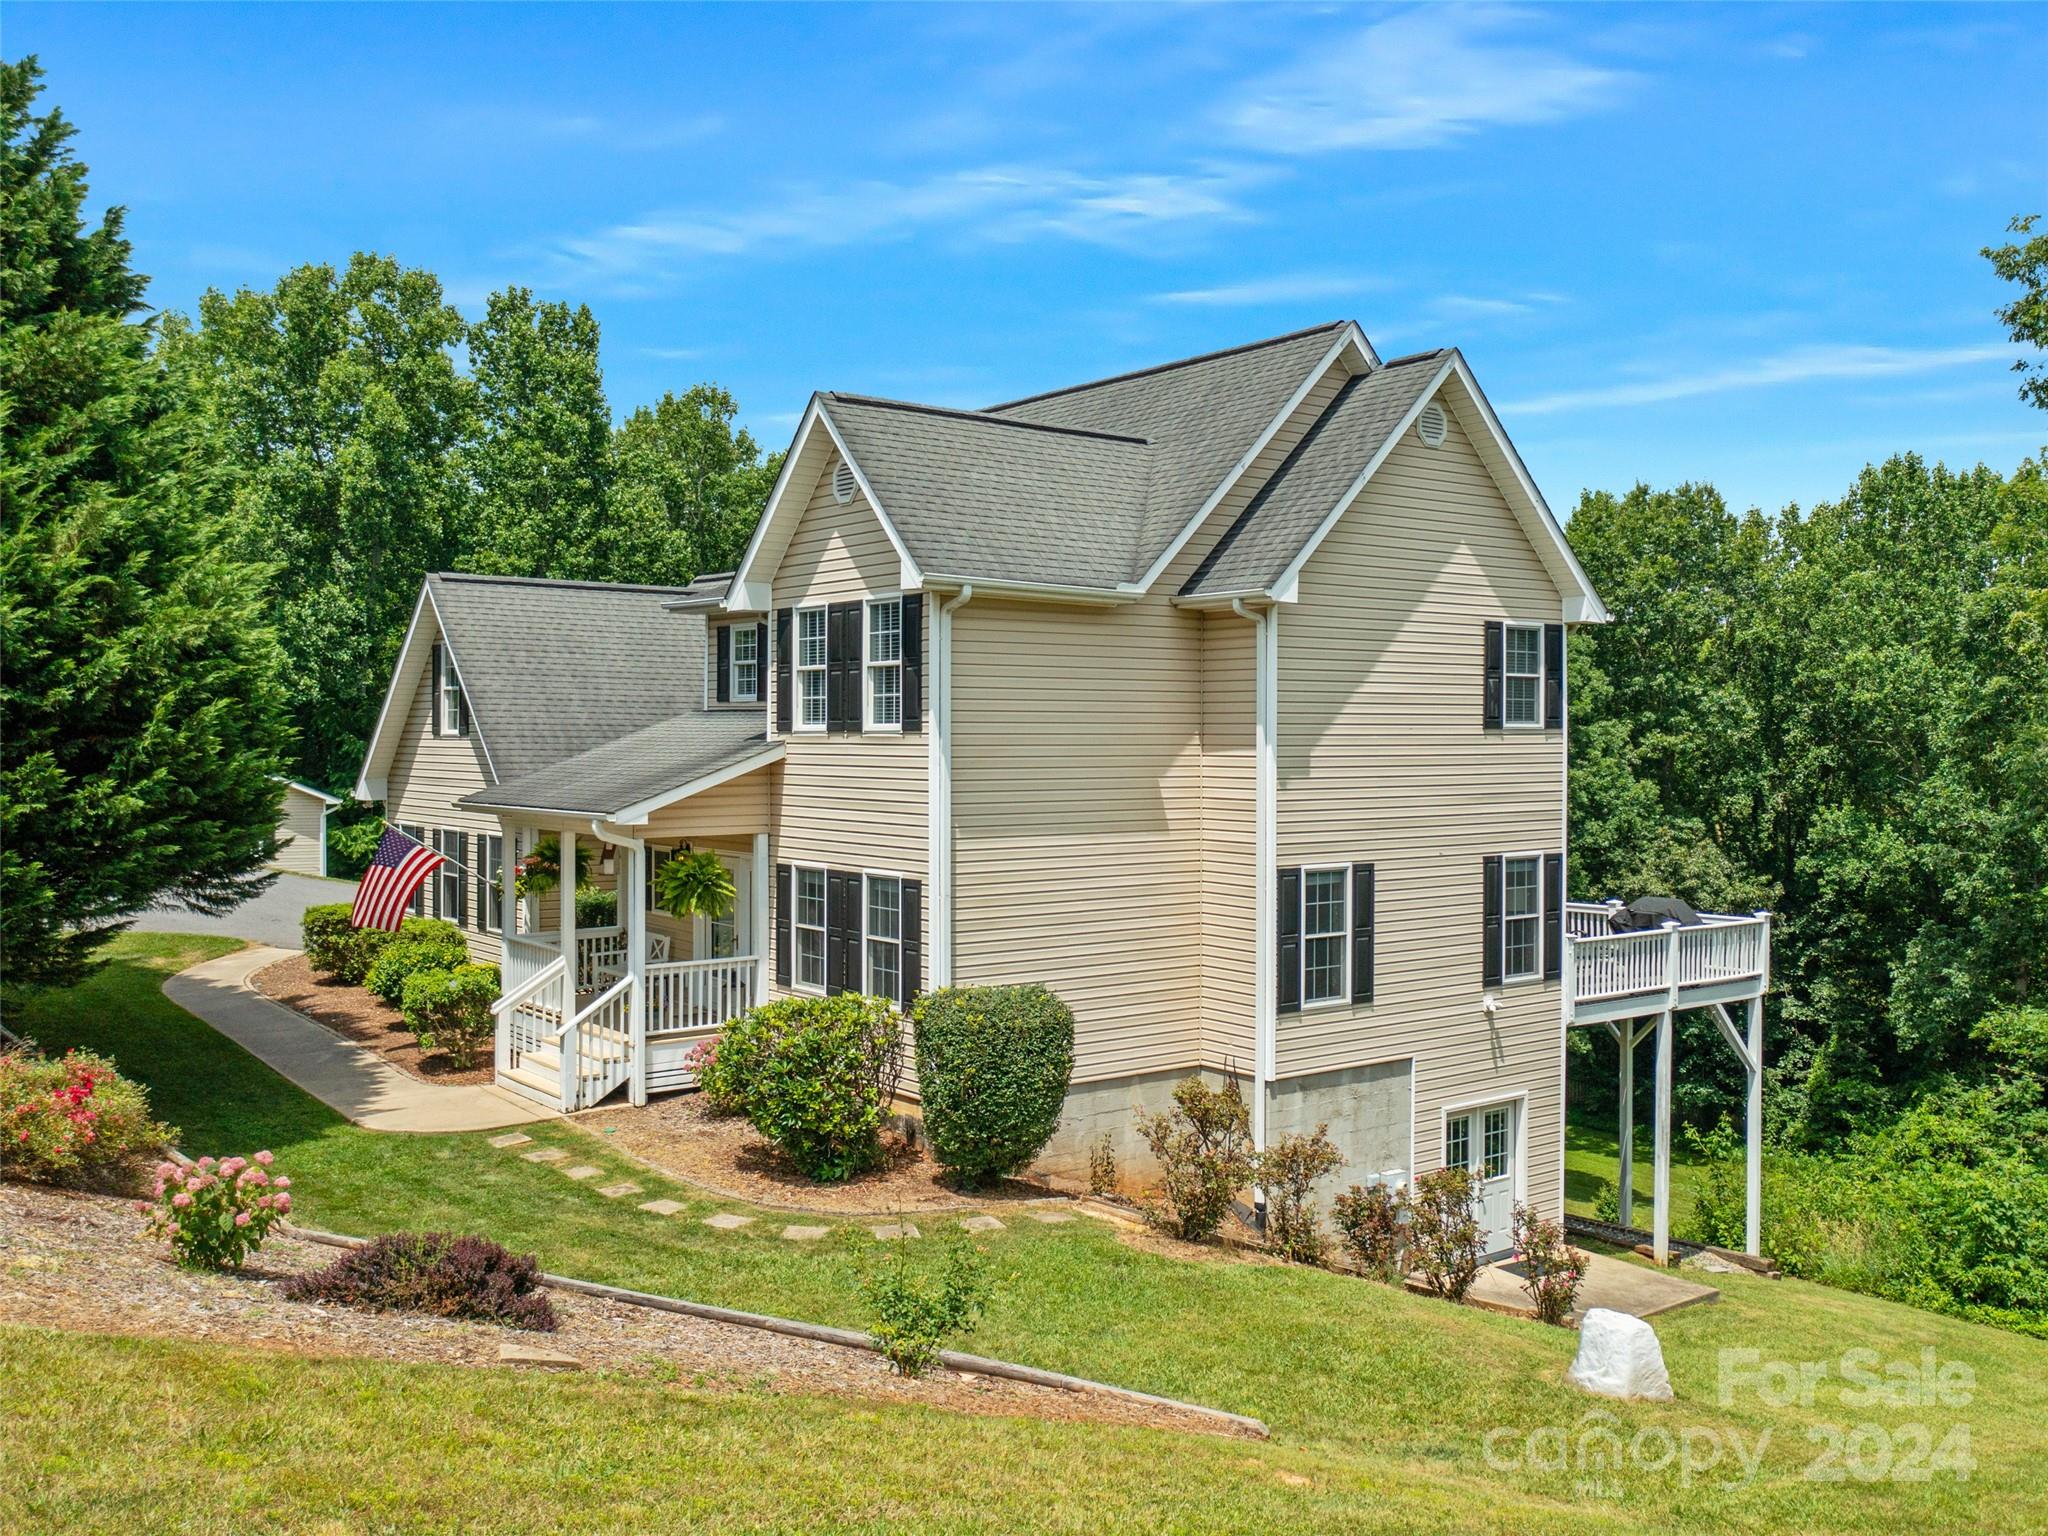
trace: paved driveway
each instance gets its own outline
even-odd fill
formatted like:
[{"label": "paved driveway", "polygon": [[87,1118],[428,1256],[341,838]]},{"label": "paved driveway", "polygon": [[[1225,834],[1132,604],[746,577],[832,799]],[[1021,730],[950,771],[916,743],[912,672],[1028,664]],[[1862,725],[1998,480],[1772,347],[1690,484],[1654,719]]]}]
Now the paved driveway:
[{"label": "paved driveway", "polygon": [[136,931],[214,934],[241,938],[292,950],[301,948],[300,921],[307,906],[353,901],[357,883],[283,872],[268,889],[223,916],[209,916],[177,908],[145,910],[137,915],[132,926]]}]

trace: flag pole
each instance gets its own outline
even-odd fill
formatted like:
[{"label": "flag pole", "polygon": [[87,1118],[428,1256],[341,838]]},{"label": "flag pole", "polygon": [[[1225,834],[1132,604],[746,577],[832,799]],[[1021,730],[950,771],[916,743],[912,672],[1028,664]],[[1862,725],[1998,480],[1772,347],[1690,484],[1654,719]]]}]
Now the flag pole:
[{"label": "flag pole", "polygon": [[428,844],[379,815],[380,824],[421,848],[433,854],[446,864],[473,878],[477,878],[472,870],[444,853],[439,849]]}]

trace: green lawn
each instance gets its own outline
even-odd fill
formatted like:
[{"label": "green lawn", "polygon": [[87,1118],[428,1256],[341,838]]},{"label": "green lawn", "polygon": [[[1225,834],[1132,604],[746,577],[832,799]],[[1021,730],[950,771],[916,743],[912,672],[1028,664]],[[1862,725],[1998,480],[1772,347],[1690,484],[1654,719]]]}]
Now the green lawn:
[{"label": "green lawn", "polygon": [[[1618,1138],[1613,1128],[1570,1123],[1566,1131],[1565,1173],[1566,1207],[1569,1214],[1593,1217],[1601,1196],[1617,1187],[1619,1174]],[[1696,1186],[1704,1174],[1681,1143],[1674,1140],[1672,1151],[1672,1231],[1679,1236],[1687,1234]],[[1651,1136],[1648,1127],[1636,1127],[1632,1184],[1635,1192],[1633,1225],[1649,1231],[1653,1212],[1654,1163]]]},{"label": "green lawn", "polygon": [[[1658,1320],[1679,1401],[1673,1405],[1598,1405],[1561,1381],[1574,1336],[1310,1269],[1183,1259],[1142,1251],[1093,1221],[1052,1228],[1018,1220],[986,1243],[1004,1283],[972,1349],[1259,1415],[1275,1429],[1273,1444],[957,1416],[858,1402],[628,1381],[293,1360],[219,1348],[11,1333],[0,1359],[0,1425],[15,1468],[0,1484],[0,1529],[132,1529],[138,1517],[180,1529],[601,1529],[1056,1529],[1893,1530],[2048,1527],[2048,1495],[2032,1475],[2048,1410],[2048,1354],[2038,1342],[1799,1282],[1728,1277],[1723,1302]],[[379,1136],[350,1126],[161,998],[163,976],[213,951],[203,941],[136,936],[94,982],[24,1009],[24,1024],[47,1044],[96,1043],[148,1083],[191,1154],[272,1149],[293,1179],[299,1220],[354,1233],[430,1225],[488,1232],[561,1272],[846,1326],[862,1324],[850,1246],[781,1243],[774,1213],[735,1235],[708,1231],[696,1217],[735,1208],[627,1165],[573,1125],[542,1126],[535,1136],[692,1205],[682,1218],[651,1217],[473,1136]],[[1747,1386],[1721,1400],[1720,1352],[1753,1348],[1770,1361],[1837,1362],[1851,1346],[1917,1365],[1925,1348],[1971,1368],[1976,1388],[1968,1405],[1854,1405],[1831,1368],[1808,1406],[1778,1406]],[[1878,1440],[1969,1426],[1974,1477],[1811,1481],[1814,1425],[1876,1426],[1859,1441],[1866,1473]],[[1524,1453],[1530,1431],[1573,1436],[1603,1409],[1643,1453],[1603,1473]],[[1592,1202],[1598,1149],[1573,1146],[1574,1200]],[[1728,1486],[1735,1451],[1769,1432],[1757,1474]],[[1668,1433],[1694,1445],[1694,1470],[1660,1456]],[[1710,1440],[1722,1464],[1700,1471]]]}]

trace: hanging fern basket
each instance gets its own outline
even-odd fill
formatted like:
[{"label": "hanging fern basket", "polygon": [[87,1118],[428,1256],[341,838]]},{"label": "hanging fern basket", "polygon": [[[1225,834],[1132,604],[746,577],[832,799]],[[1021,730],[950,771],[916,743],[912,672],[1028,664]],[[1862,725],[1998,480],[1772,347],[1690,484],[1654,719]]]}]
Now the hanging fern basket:
[{"label": "hanging fern basket", "polygon": [[654,903],[668,914],[679,919],[723,917],[731,910],[737,894],[731,873],[713,851],[684,849],[662,863],[653,876]]}]

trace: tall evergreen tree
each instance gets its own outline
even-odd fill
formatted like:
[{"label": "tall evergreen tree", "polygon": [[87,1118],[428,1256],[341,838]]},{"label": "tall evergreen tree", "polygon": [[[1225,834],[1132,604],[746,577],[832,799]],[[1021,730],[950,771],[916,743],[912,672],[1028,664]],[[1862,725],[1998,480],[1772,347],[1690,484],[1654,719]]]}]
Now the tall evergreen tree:
[{"label": "tall evergreen tree", "polygon": [[35,112],[43,73],[33,58],[0,65],[0,979],[11,984],[63,981],[77,976],[127,915],[158,899],[216,912],[267,884],[262,865],[273,850],[282,754],[290,739],[281,706],[279,650],[264,617],[265,566],[234,554],[220,510],[221,491],[179,376],[151,356],[151,325],[138,319],[147,279],[132,270],[119,208],[88,229],[86,169],[71,152],[72,129],[58,111]]}]

